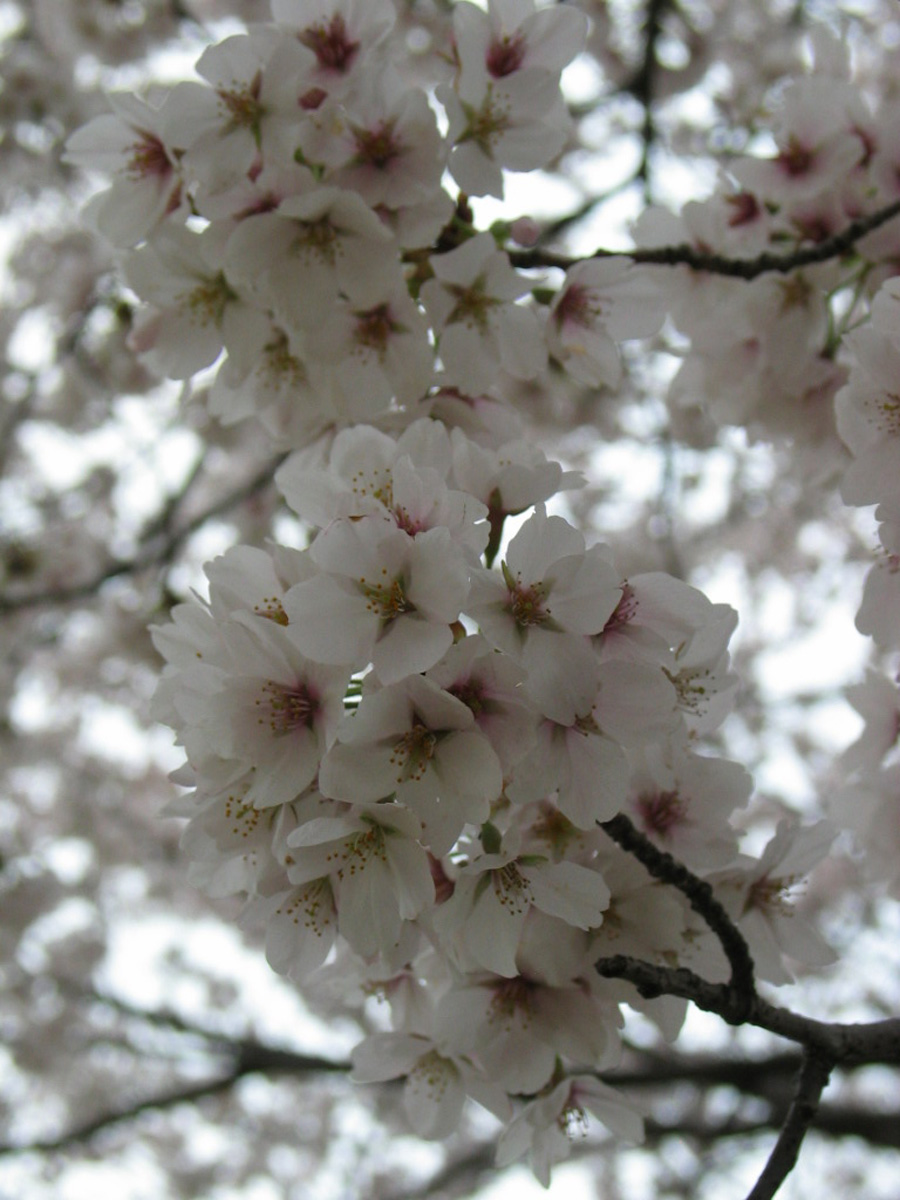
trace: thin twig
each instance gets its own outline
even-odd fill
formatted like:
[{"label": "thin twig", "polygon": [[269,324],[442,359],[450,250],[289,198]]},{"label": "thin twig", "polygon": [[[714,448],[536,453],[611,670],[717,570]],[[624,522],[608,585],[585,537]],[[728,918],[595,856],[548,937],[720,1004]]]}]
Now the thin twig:
[{"label": "thin twig", "polygon": [[555,267],[566,269],[588,258],[627,257],[636,263],[669,266],[685,265],[699,271],[735,278],[751,280],[770,272],[787,273],[805,266],[821,263],[846,254],[860,239],[900,214],[900,200],[896,200],[875,212],[851,222],[843,231],[814,245],[778,255],[767,251],[754,258],[736,259],[720,254],[701,251],[688,244],[627,250],[596,249],[590,255],[574,256],[557,253],[540,248],[508,251],[510,262],[515,266],[523,268]]}]

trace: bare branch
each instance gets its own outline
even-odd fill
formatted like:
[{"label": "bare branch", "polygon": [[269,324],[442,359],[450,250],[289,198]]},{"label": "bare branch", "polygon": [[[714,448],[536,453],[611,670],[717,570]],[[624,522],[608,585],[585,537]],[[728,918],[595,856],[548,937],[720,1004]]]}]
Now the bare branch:
[{"label": "bare branch", "polygon": [[540,248],[508,251],[512,265],[523,268],[558,267],[564,270],[591,257],[628,257],[637,263],[668,266],[686,265],[695,270],[749,281],[770,272],[785,274],[797,269],[840,257],[850,251],[860,239],[900,214],[900,199],[874,212],[851,222],[843,231],[814,245],[779,255],[767,251],[754,258],[738,259],[719,254],[701,251],[686,243],[673,246],[642,248],[625,251],[600,248],[585,256],[574,256],[556,253]]},{"label": "bare branch", "polygon": [[814,1051],[807,1051],[795,1096],[778,1138],[764,1169],[756,1184],[748,1195],[747,1200],[771,1200],[796,1164],[804,1138],[816,1116],[822,1092],[826,1087],[833,1067],[832,1063]]},{"label": "bare branch", "polygon": [[703,1010],[713,1013],[730,1024],[749,1024],[799,1044],[840,1066],[877,1063],[900,1067],[900,1018],[864,1023],[823,1022],[774,1005],[754,994],[747,1008],[744,998],[728,984],[712,984],[685,968],[668,968],[620,955],[599,960],[594,967],[602,977],[626,979],[646,998],[671,995],[687,999]]}]

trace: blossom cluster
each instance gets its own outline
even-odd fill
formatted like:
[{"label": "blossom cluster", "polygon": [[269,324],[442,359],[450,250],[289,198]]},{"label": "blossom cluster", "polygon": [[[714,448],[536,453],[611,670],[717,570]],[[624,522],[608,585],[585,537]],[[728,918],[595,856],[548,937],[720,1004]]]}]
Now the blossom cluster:
[{"label": "blossom cluster", "polygon": [[[662,887],[600,828],[618,813],[712,884],[750,944],[760,976],[778,984],[791,977],[783,956],[819,964],[829,955],[815,933],[791,918],[783,894],[827,852],[831,834],[781,825],[760,859],[741,855],[732,816],[749,798],[751,778],[739,765],[702,750],[735,701],[728,646],[737,615],[659,571],[622,577],[611,555],[554,510],[579,479],[536,449],[504,395],[505,382],[544,379],[556,367],[590,388],[619,382],[618,341],[654,334],[663,320],[662,290],[625,257],[573,265],[544,307],[533,294],[539,281],[512,267],[502,232],[476,231],[467,197],[502,194],[504,171],[543,168],[566,148],[569,121],[559,80],[587,36],[587,20],[572,6],[535,7],[533,0],[458,3],[437,30],[427,65],[412,60],[391,0],[272,0],[272,21],[209,47],[196,65],[201,80],[178,84],[158,108],[127,96],[69,140],[69,160],[113,174],[113,185],[91,202],[96,225],[123,251],[123,273],[143,304],[132,340],[152,367],[177,380],[216,365],[209,407],[226,424],[253,417],[289,455],[275,478],[285,502],[312,534],[308,547],[234,548],[207,566],[208,598],[179,605],[153,638],[166,663],[156,714],[176,730],[188,761],[177,779],[193,790],[172,809],[188,819],[183,841],[195,882],[215,896],[245,896],[244,921],[262,927],[272,967],[309,987],[332,983],[386,1000],[389,1028],[366,1039],[353,1057],[361,1081],[403,1076],[410,1122],[426,1137],[451,1133],[469,1096],[508,1123],[498,1145],[501,1163],[527,1153],[542,1181],[588,1112],[620,1137],[640,1137],[639,1114],[596,1075],[617,1063],[623,1003],[643,1011],[674,1037],[685,1006],[598,976],[593,964],[612,952],[724,976],[722,949],[679,891]],[[731,205],[743,237],[757,214],[774,237],[767,189],[811,175],[773,164],[753,175],[749,163]],[[850,170],[862,139],[842,129],[814,145],[824,174]],[[779,219],[795,225],[812,192],[781,197]],[[797,350],[796,330],[772,325],[772,338]]]},{"label": "blossom cluster", "polygon": [[[688,343],[669,392],[674,414],[699,407],[717,424],[742,426],[755,439],[793,440],[796,456],[806,458],[806,474],[815,480],[830,479],[842,462],[842,448],[835,434],[834,399],[847,378],[841,347],[842,333],[866,317],[869,303],[900,252],[897,222],[890,222],[857,241],[850,256],[837,255],[787,274],[765,273],[751,279],[692,273],[685,266],[654,282],[665,293],[672,320]],[[721,170],[718,185],[709,199],[688,201],[677,215],[651,206],[637,221],[636,238],[642,247],[682,244],[747,262],[766,252],[784,256],[801,247],[814,247],[843,232],[850,223],[900,199],[900,109],[895,98],[866,95],[853,78],[848,47],[820,28],[812,41],[809,69],[789,82],[773,115],[774,155],[746,154],[730,159]]]},{"label": "blossom cluster", "polygon": [[[92,202],[95,224],[126,253],[122,270],[144,305],[132,341],[162,374],[183,380],[220,359],[210,410],[226,424],[254,415],[280,443],[299,447],[332,426],[376,420],[395,406],[421,402],[435,382],[477,395],[505,376],[529,380],[547,371],[550,357],[583,381],[616,383],[620,370],[614,340],[655,332],[663,317],[629,260],[577,267],[548,315],[529,300],[535,281],[515,270],[492,236],[475,231],[446,189],[447,171],[466,196],[503,195],[502,171],[545,167],[566,145],[568,123],[559,78],[584,41],[587,19],[575,9],[536,10],[530,2],[495,4],[486,13],[467,2],[456,6],[428,60],[439,76],[426,86],[403,73],[392,0],[348,3],[275,1],[272,22],[207,48],[196,65],[201,79],[176,85],[157,109],[129,95],[112,98],[113,110],[75,133],[67,147],[69,161],[113,174],[113,184]],[[439,99],[447,126],[441,131],[435,109]]]}]

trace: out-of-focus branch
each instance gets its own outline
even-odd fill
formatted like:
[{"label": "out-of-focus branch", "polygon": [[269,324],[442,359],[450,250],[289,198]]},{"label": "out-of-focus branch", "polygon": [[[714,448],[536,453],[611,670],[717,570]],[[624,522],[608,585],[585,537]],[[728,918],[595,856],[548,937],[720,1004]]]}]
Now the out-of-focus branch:
[{"label": "out-of-focus branch", "polygon": [[617,1088],[650,1088],[664,1086],[676,1082],[685,1082],[702,1089],[718,1086],[729,1086],[747,1094],[758,1095],[771,1100],[775,1094],[784,1095],[786,1086],[797,1076],[803,1061],[802,1052],[793,1050],[775,1052],[764,1057],[749,1059],[718,1055],[680,1055],[633,1048],[628,1056],[633,1060],[626,1066],[603,1074],[604,1081]]},{"label": "out-of-focus branch", "polygon": [[0,615],[46,604],[61,604],[93,595],[103,584],[113,579],[132,574],[150,567],[159,567],[171,562],[175,554],[185,541],[208,521],[229,511],[254,497],[270,485],[276,471],[286,457],[282,455],[268,463],[247,482],[227,493],[183,525],[161,536],[153,534],[143,542],[135,555],[127,559],[114,561],[89,579],[69,586],[10,596],[0,595]]},{"label": "out-of-focus branch", "polygon": [[802,248],[783,254],[765,252],[753,258],[732,258],[720,254],[703,252],[685,243],[672,246],[641,248],[625,251],[600,248],[585,256],[565,255],[539,248],[508,251],[510,260],[514,266],[525,268],[554,267],[566,269],[590,257],[629,257],[636,263],[670,266],[686,265],[698,271],[747,280],[772,272],[784,274],[803,267],[828,261],[846,254],[860,239],[900,214],[900,199],[874,212],[849,223],[843,231],[812,246]]},{"label": "out-of-focus branch", "polygon": [[[230,1059],[226,1069],[214,1078],[194,1084],[185,1083],[159,1094],[143,1098],[117,1108],[107,1110],[55,1137],[35,1140],[20,1144],[0,1144],[0,1157],[14,1154],[57,1151],[88,1141],[96,1135],[114,1126],[134,1119],[146,1112],[164,1110],[178,1105],[195,1103],[207,1097],[227,1093],[244,1077],[253,1074],[303,1076],[327,1073],[348,1075],[350,1063],[268,1046],[249,1039],[227,1043]],[[216,1047],[224,1051],[227,1044],[219,1041]]]},{"label": "out-of-focus branch", "polygon": [[641,157],[636,176],[643,181],[646,203],[651,201],[649,172],[651,151],[656,139],[656,130],[653,113],[653,105],[658,64],[656,52],[658,41],[662,31],[662,18],[672,0],[648,0],[644,29],[644,51],[639,69],[626,87],[643,107],[643,120],[641,134]]},{"label": "out-of-focus branch", "polygon": [[[653,1145],[668,1137],[690,1138],[704,1145],[710,1145],[731,1138],[738,1138],[757,1133],[781,1129],[786,1119],[786,1108],[774,1108],[770,1114],[756,1119],[748,1119],[736,1116],[717,1122],[695,1117],[663,1122],[652,1119],[645,1120],[645,1145]],[[860,1138],[872,1146],[888,1149],[900,1149],[900,1111],[874,1112],[856,1106],[820,1105],[815,1119],[814,1132],[835,1139],[850,1137]]]},{"label": "out-of-focus branch", "polygon": [[[267,1045],[252,1038],[231,1038],[225,1033],[196,1024],[173,1012],[147,1010],[108,995],[75,989],[72,994],[110,1007],[124,1015],[208,1041],[211,1053],[224,1061],[223,1069],[213,1078],[196,1083],[187,1083],[103,1112],[57,1136],[16,1145],[0,1144],[0,1156],[24,1153],[50,1153],[81,1145],[108,1129],[129,1122],[150,1111],[160,1111],[229,1092],[243,1077],[253,1074],[301,1079],[313,1074],[349,1074],[351,1063]],[[652,1143],[668,1136],[688,1136],[704,1144],[782,1126],[788,1112],[787,1085],[804,1060],[795,1052],[776,1053],[763,1059],[736,1059],[723,1057],[662,1055],[642,1050],[633,1050],[633,1065],[602,1076],[605,1081],[618,1088],[662,1088],[676,1081],[694,1087],[699,1095],[709,1086],[727,1086],[739,1093],[762,1097],[771,1109],[763,1118],[747,1119],[738,1116],[719,1122],[689,1115],[669,1122],[647,1120],[647,1138]],[[858,1136],[877,1146],[900,1147],[900,1113],[874,1112],[860,1107],[835,1104],[820,1107],[816,1121],[817,1131],[835,1137]],[[493,1167],[494,1142],[483,1142],[450,1163],[419,1187],[385,1194],[385,1200],[419,1200],[432,1195],[465,1196]]]},{"label": "out-of-focus branch", "polygon": [[438,1172],[421,1183],[400,1190],[393,1188],[389,1191],[375,1193],[370,1200],[433,1200],[437,1197],[447,1200],[457,1197],[465,1198],[471,1196],[476,1188],[490,1175],[495,1174],[494,1157],[496,1147],[493,1141],[484,1141],[477,1144],[462,1154],[452,1159]]}]

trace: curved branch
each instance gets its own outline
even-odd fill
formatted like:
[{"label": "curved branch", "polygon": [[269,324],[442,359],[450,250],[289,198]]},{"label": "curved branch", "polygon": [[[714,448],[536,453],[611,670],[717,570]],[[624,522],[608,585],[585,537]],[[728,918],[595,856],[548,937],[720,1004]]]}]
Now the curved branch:
[{"label": "curved branch", "polygon": [[725,255],[701,251],[686,243],[672,246],[640,248],[625,250],[596,249],[591,255],[575,256],[556,253],[539,248],[508,251],[510,262],[515,266],[525,268],[558,267],[564,270],[588,258],[627,257],[636,263],[669,266],[685,265],[695,270],[748,281],[767,273],[788,273],[794,270],[840,257],[850,251],[860,239],[900,214],[900,200],[896,200],[875,212],[851,222],[843,231],[814,245],[784,254],[765,252],[754,258],[731,258]]},{"label": "curved branch", "polygon": [[[735,999],[748,1009],[755,995],[754,965],[747,942],[714,894],[710,884],[696,876],[685,866],[674,859],[672,855],[659,849],[637,829],[628,817],[621,814],[599,825],[620,847],[638,860],[653,877],[673,886],[685,896],[693,909],[706,923],[719,940],[731,968],[730,988]],[[731,1023],[740,1023],[740,1008],[738,1008]]]},{"label": "curved branch", "polygon": [[755,994],[745,1010],[745,998],[736,994],[730,984],[712,984],[686,968],[668,968],[625,956],[619,955],[599,960],[594,967],[602,977],[623,979],[633,984],[645,999],[668,995],[687,999],[703,1010],[714,1014],[730,1024],[749,1024],[801,1045],[840,1066],[857,1066],[867,1064],[900,1065],[900,1017],[868,1023],[823,1022],[774,1005]]}]

